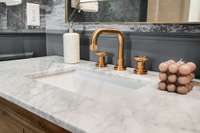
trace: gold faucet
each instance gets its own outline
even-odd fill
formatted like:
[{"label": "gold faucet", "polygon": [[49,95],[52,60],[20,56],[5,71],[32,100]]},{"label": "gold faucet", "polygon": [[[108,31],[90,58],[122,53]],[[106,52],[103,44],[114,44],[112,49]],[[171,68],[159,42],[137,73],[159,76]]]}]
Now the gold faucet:
[{"label": "gold faucet", "polygon": [[97,51],[97,43],[98,37],[102,34],[117,34],[118,40],[119,41],[118,48],[118,57],[116,67],[115,65],[114,69],[120,71],[126,70],[126,68],[124,64],[124,48],[125,42],[124,42],[125,40],[124,33],[118,30],[114,29],[99,29],[95,31],[92,35],[91,41],[90,50],[94,52]]}]

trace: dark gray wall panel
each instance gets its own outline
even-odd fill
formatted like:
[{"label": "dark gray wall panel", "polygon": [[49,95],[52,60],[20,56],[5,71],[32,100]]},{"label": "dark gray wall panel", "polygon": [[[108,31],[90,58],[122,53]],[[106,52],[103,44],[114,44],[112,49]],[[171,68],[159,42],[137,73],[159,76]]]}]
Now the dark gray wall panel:
[{"label": "dark gray wall panel", "polygon": [[[46,36],[47,42],[46,40],[47,50],[47,55],[58,55],[63,56],[63,35],[61,34],[48,34],[47,32]],[[85,37],[81,37],[81,43],[80,50],[81,48],[80,53],[81,59],[89,60],[89,38]],[[83,42],[85,43],[82,43]]]},{"label": "dark gray wall panel", "polygon": [[63,39],[62,34],[46,34],[46,39],[47,51],[47,55],[63,55]]},{"label": "dark gray wall panel", "polygon": [[35,57],[44,56],[46,55],[46,35],[44,34],[32,34],[30,35],[26,34],[28,35],[23,35],[24,49],[25,52],[29,52],[33,51],[34,53],[34,55]]},{"label": "dark gray wall panel", "polygon": [[24,52],[24,49],[22,36],[8,35],[0,35],[0,54],[7,54],[16,53],[20,53]]},{"label": "dark gray wall panel", "polygon": [[[21,57],[18,55],[22,55],[28,53],[33,52],[33,57],[46,56],[46,38],[45,33],[33,34],[30,33],[30,34],[25,33],[25,34],[8,33],[8,34],[1,33],[0,36],[0,56],[2,57],[9,56],[8,58],[4,58],[0,59],[1,60],[7,59],[11,59],[26,58],[22,56]],[[15,56],[16,54],[16,58]]]},{"label": "dark gray wall panel", "polygon": [[[158,71],[158,64],[163,61],[170,59],[178,60],[182,59],[186,61],[194,61],[198,66],[199,69],[200,65],[200,52],[199,54],[200,46],[200,33],[177,34],[179,33],[136,33],[132,32],[130,33],[126,33],[125,57],[125,62],[127,66],[134,66],[134,62],[132,60],[133,56],[142,55],[148,56],[150,61],[148,62],[147,67],[150,70]],[[48,34],[47,37],[53,39],[47,43],[48,55],[63,55],[62,40],[62,34]],[[114,64],[116,63],[117,51],[117,39],[113,36],[103,36],[98,40],[99,44],[98,46],[99,50],[105,50],[114,53],[115,57]],[[89,52],[89,39],[92,33],[82,34],[81,41],[81,58],[96,61],[96,57],[93,53]],[[200,72],[198,69],[197,73],[197,77],[200,77]],[[59,37],[59,41],[55,40]],[[111,61],[110,56],[108,61]]]}]

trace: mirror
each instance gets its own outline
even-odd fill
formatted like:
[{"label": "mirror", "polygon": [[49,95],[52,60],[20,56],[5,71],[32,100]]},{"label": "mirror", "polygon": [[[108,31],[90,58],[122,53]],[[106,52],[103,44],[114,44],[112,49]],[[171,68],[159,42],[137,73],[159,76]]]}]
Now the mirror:
[{"label": "mirror", "polygon": [[147,13],[148,11],[147,20],[149,22],[164,22],[169,23],[173,22],[176,23],[183,22],[181,23],[194,22],[200,22],[200,0],[148,0],[148,8]]},{"label": "mirror", "polygon": [[[196,23],[200,22],[200,0],[105,0],[103,1],[99,1],[99,8],[98,12],[94,13],[95,12],[83,12],[77,13],[75,18],[74,19],[75,22],[140,22],[147,23],[145,22],[152,23]],[[74,8],[70,8],[70,13],[73,9]]]}]

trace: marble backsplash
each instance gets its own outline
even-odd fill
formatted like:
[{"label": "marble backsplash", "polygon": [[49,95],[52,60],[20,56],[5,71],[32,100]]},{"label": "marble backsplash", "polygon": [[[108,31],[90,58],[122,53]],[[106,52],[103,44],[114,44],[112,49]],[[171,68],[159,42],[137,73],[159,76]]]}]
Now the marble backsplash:
[{"label": "marble backsplash", "polygon": [[[99,22],[75,22],[74,25],[74,29],[77,31],[93,31],[98,28],[116,28],[126,32],[164,32],[169,33],[173,32],[184,33],[200,33],[200,23],[198,24],[150,24],[144,23],[124,22]],[[62,33],[67,31],[67,24],[65,24],[64,19],[64,0],[52,0],[54,1],[50,2],[52,4],[48,4],[49,11],[46,14],[46,32],[49,33]]]},{"label": "marble backsplash", "polygon": [[93,12],[80,12],[80,13],[76,15],[75,21],[78,22],[113,22],[113,20],[116,22],[145,22],[147,18],[147,5],[148,1],[146,0],[106,0],[99,2],[99,11],[95,13]]},{"label": "marble backsplash", "polygon": [[29,28],[26,24],[26,4],[27,2],[31,2],[35,3],[40,4],[40,19],[41,23],[40,27],[37,27],[37,29],[45,29],[46,27],[46,18],[45,20],[46,11],[49,9],[44,5],[48,5],[45,3],[48,3],[49,0],[21,0],[23,1],[22,4],[15,6],[6,6],[5,4],[1,3],[0,6],[0,30],[20,30],[29,29]]},{"label": "marble backsplash", "polygon": [[171,33],[200,33],[200,24],[157,24],[139,23],[118,23],[114,24],[98,23],[75,23],[74,25],[74,29],[75,29],[78,31],[93,31],[98,28],[114,28],[122,30],[120,31],[129,32],[154,32]]},{"label": "marble backsplash", "polygon": [[65,4],[64,6],[65,0],[50,0],[48,1],[52,1],[52,3],[47,5],[49,9],[47,13],[46,11],[46,29],[49,30],[47,29],[56,30],[65,30],[67,27],[67,23],[66,25],[64,17],[65,13]]},{"label": "marble backsplash", "polygon": [[5,4],[0,3],[0,29],[7,29],[7,12],[6,9],[7,11]]},{"label": "marble backsplash", "polygon": [[21,5],[13,6],[9,6],[9,7],[2,3],[0,3],[0,29],[1,31],[10,30],[8,31],[14,30],[12,31],[25,30],[30,28],[26,25],[26,3],[29,2],[40,4],[40,22],[41,26],[36,28],[39,29],[46,29],[46,27],[49,28],[47,27],[54,29],[65,29],[63,28],[66,24],[64,22],[64,0],[21,0],[23,1]]},{"label": "marble backsplash", "polygon": [[[0,30],[20,30],[29,29],[26,25],[26,2],[31,2],[38,3],[40,4],[41,20],[41,25],[38,29],[46,29],[46,32],[57,32],[61,33],[67,31],[67,25],[64,21],[64,0],[23,0],[23,2],[21,5],[10,7],[6,7],[5,4],[0,3]],[[129,22],[129,23],[118,22],[114,23],[88,22],[78,22],[74,23],[74,29],[78,31],[92,31],[98,28],[115,28],[128,32],[165,32],[169,33],[173,32],[184,33],[200,33],[200,24],[157,24],[137,23],[133,23]]]}]

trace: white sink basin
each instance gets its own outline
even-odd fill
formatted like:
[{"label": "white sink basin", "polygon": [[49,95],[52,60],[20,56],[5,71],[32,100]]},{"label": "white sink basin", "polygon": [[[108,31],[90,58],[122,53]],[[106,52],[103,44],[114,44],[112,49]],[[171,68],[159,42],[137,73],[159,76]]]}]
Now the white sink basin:
[{"label": "white sink basin", "polygon": [[97,97],[104,101],[107,100],[112,97],[113,98],[120,98],[120,97],[123,93],[127,93],[127,95],[130,91],[134,91],[136,89],[141,88],[145,86],[146,82],[142,81],[142,80],[126,78],[123,77],[110,75],[98,72],[93,72],[81,70],[77,70],[75,69],[66,72],[49,76],[39,77],[41,78],[36,78],[37,81],[50,85],[57,87],[61,89],[75,93],[76,93],[82,96],[86,96],[90,98],[94,98],[96,99]]}]

